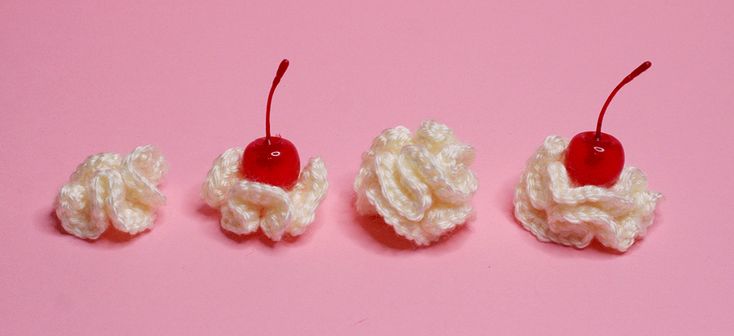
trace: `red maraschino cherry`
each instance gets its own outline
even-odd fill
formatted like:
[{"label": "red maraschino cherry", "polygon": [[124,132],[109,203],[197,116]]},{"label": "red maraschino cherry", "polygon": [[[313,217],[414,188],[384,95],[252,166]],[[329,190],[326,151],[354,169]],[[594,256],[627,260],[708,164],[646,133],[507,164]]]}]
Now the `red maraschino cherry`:
[{"label": "red maraschino cherry", "polygon": [[280,136],[271,136],[270,129],[270,114],[272,98],[276,88],[289,65],[289,61],[285,58],[280,64],[270,90],[268,97],[266,109],[266,136],[256,139],[247,146],[244,152],[242,160],[242,174],[246,179],[283,188],[287,190],[293,187],[297,182],[300,172],[300,159],[296,147],[288,140]]},{"label": "red maraschino cherry", "polygon": [[639,66],[616,86],[607,99],[602,108],[598,118],[596,131],[589,131],[580,133],[573,137],[568,146],[565,158],[565,166],[572,181],[578,185],[593,185],[607,187],[614,185],[622,172],[624,164],[624,150],[619,140],[609,134],[601,132],[602,122],[607,108],[613,98],[621,88],[650,67],[652,62],[646,61]]}]

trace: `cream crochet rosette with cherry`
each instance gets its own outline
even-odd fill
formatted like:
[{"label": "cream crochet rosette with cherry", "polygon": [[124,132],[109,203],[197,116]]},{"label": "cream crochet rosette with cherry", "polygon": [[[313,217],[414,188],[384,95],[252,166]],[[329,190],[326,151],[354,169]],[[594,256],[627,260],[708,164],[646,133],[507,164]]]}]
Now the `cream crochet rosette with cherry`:
[{"label": "cream crochet rosette with cherry", "polygon": [[647,229],[653,221],[656,204],[661,194],[647,190],[647,180],[643,172],[634,167],[625,167],[615,185],[609,188],[593,186],[576,186],[571,183],[563,162],[567,143],[563,138],[556,136],[549,136],[529,161],[515,192],[514,209],[515,217],[522,223],[523,227],[532,233],[540,240],[546,242],[550,241],[561,244],[581,248],[586,247],[594,238],[607,247],[623,252],[629,249],[636,239],[645,235]]},{"label": "cream crochet rosette with cherry", "polygon": [[445,125],[431,121],[425,121],[413,136],[407,128],[400,126],[383,131],[373,142],[370,150],[363,154],[361,167],[354,183],[357,212],[363,215],[379,215],[400,235],[420,245],[427,245],[437,240],[443,235],[466,222],[472,211],[471,199],[478,186],[477,180],[469,167],[474,158],[474,151],[471,146],[460,143],[454,136],[453,132]]},{"label": "cream crochet rosette with cherry", "polygon": [[241,161],[244,149],[240,148],[232,148],[223,153],[214,163],[202,188],[202,195],[208,205],[219,210],[221,214],[221,225],[223,229],[237,234],[248,234],[260,229],[266,236],[275,241],[280,241],[285,234],[293,236],[301,235],[314,220],[317,207],[325,196],[328,186],[326,167],[320,158],[312,158],[302,170],[295,186],[290,190],[285,190],[279,187],[243,179],[240,172]]}]

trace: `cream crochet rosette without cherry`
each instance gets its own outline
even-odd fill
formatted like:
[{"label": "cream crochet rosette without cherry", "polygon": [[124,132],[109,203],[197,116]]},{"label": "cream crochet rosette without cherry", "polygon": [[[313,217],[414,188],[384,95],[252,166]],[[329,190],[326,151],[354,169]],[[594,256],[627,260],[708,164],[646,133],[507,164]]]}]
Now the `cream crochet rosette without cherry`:
[{"label": "cream crochet rosette without cherry", "polygon": [[89,239],[97,239],[111,224],[118,230],[131,234],[135,234],[150,228],[154,222],[156,209],[166,202],[164,195],[157,189],[157,185],[167,171],[168,167],[160,152],[151,145],[145,145],[137,148],[124,158],[114,153],[102,153],[91,156],[78,166],[67,184],[63,185],[57,198],[56,213],[65,231],[80,238]]},{"label": "cream crochet rosette without cherry", "polygon": [[454,136],[452,131],[445,125],[431,121],[425,121],[413,136],[407,128],[400,126],[383,131],[373,142],[369,151],[363,154],[362,163],[354,184],[357,212],[363,215],[379,214],[398,234],[420,245],[428,245],[456,227],[466,222],[472,211],[471,199],[478,186],[477,180],[469,168],[474,158],[474,151],[471,146],[460,143]]},{"label": "cream crochet rosette without cherry", "polygon": [[515,193],[514,207],[515,216],[527,230],[534,234],[540,240],[546,242],[550,241],[569,246],[580,248],[586,247],[595,238],[604,245],[622,252],[630,248],[637,238],[644,236],[648,227],[652,224],[656,204],[661,195],[647,190],[647,179],[639,169],[632,167],[625,167],[615,185],[609,188],[593,186],[575,186],[571,184],[563,162],[567,143],[563,138],[556,136],[549,136],[529,161]]},{"label": "cream crochet rosette without cherry", "polygon": [[221,216],[220,223],[223,229],[238,234],[249,234],[260,228],[267,237],[278,242],[286,233],[292,236],[297,236],[303,233],[309,224],[313,222],[316,210],[326,193],[328,186],[326,167],[320,158],[312,158],[303,169],[295,186],[289,192],[279,187],[246,180],[241,177],[240,168],[243,152],[243,148],[232,148],[223,153],[214,163],[202,188],[202,196],[209,206],[220,210]]}]

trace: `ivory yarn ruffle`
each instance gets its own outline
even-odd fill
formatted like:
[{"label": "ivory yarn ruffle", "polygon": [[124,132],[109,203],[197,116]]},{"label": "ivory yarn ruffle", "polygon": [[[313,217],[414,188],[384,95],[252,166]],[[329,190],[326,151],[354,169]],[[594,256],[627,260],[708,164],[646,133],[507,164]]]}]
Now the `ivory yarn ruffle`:
[{"label": "ivory yarn ruffle", "polygon": [[647,229],[653,221],[656,204],[661,194],[647,190],[647,178],[639,169],[632,167],[625,167],[615,185],[609,188],[594,186],[574,186],[570,181],[563,162],[567,141],[557,136],[549,136],[529,161],[515,192],[514,209],[515,217],[522,223],[523,227],[532,233],[540,240],[545,242],[549,241],[578,248],[586,247],[595,238],[605,246],[623,252],[629,249],[636,239],[645,235]]},{"label": "ivory yarn ruffle", "polygon": [[151,227],[154,221],[157,208],[165,203],[165,197],[156,187],[167,171],[168,167],[163,157],[157,149],[150,145],[137,148],[124,158],[114,153],[103,153],[90,156],[78,167],[71,177],[69,182],[62,186],[58,195],[56,205],[56,213],[65,231],[80,238],[89,239],[97,239],[111,224],[118,230],[132,234],[136,234]]},{"label": "ivory yarn ruffle", "polygon": [[443,235],[466,222],[472,211],[471,199],[478,186],[477,179],[469,168],[474,158],[474,151],[471,146],[460,143],[447,126],[433,121],[425,121],[413,136],[407,128],[400,126],[383,131],[373,142],[369,151],[363,154],[361,167],[354,183],[354,189],[356,193],[356,208],[359,214],[366,215],[378,214],[400,235],[420,245],[427,245],[437,240]]},{"label": "ivory yarn ruffle", "polygon": [[325,196],[328,186],[326,167],[320,158],[312,158],[303,169],[295,186],[289,192],[276,186],[246,180],[241,177],[240,170],[243,148],[233,148],[226,151],[216,159],[202,188],[202,196],[209,206],[220,210],[221,216],[220,223],[223,229],[238,234],[249,234],[260,228],[267,237],[278,242],[286,233],[292,236],[299,236],[314,221],[316,209]]}]

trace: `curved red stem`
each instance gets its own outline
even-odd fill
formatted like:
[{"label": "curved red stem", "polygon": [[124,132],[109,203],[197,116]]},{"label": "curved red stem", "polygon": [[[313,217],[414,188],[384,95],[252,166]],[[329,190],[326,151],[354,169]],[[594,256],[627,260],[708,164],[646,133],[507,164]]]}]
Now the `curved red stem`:
[{"label": "curved red stem", "polygon": [[631,81],[636,77],[651,67],[652,63],[649,61],[645,61],[622,80],[614,89],[610,94],[604,104],[602,108],[598,118],[595,137],[597,141],[601,139],[601,129],[604,116],[608,106],[613,98],[616,94],[623,86]]},{"label": "curved red stem", "polygon": [[272,99],[276,88],[287,69],[289,65],[289,61],[287,59],[283,59],[280,64],[277,71],[270,90],[268,97],[266,108],[266,139],[269,144],[270,142],[271,135],[270,128],[270,114]]}]

